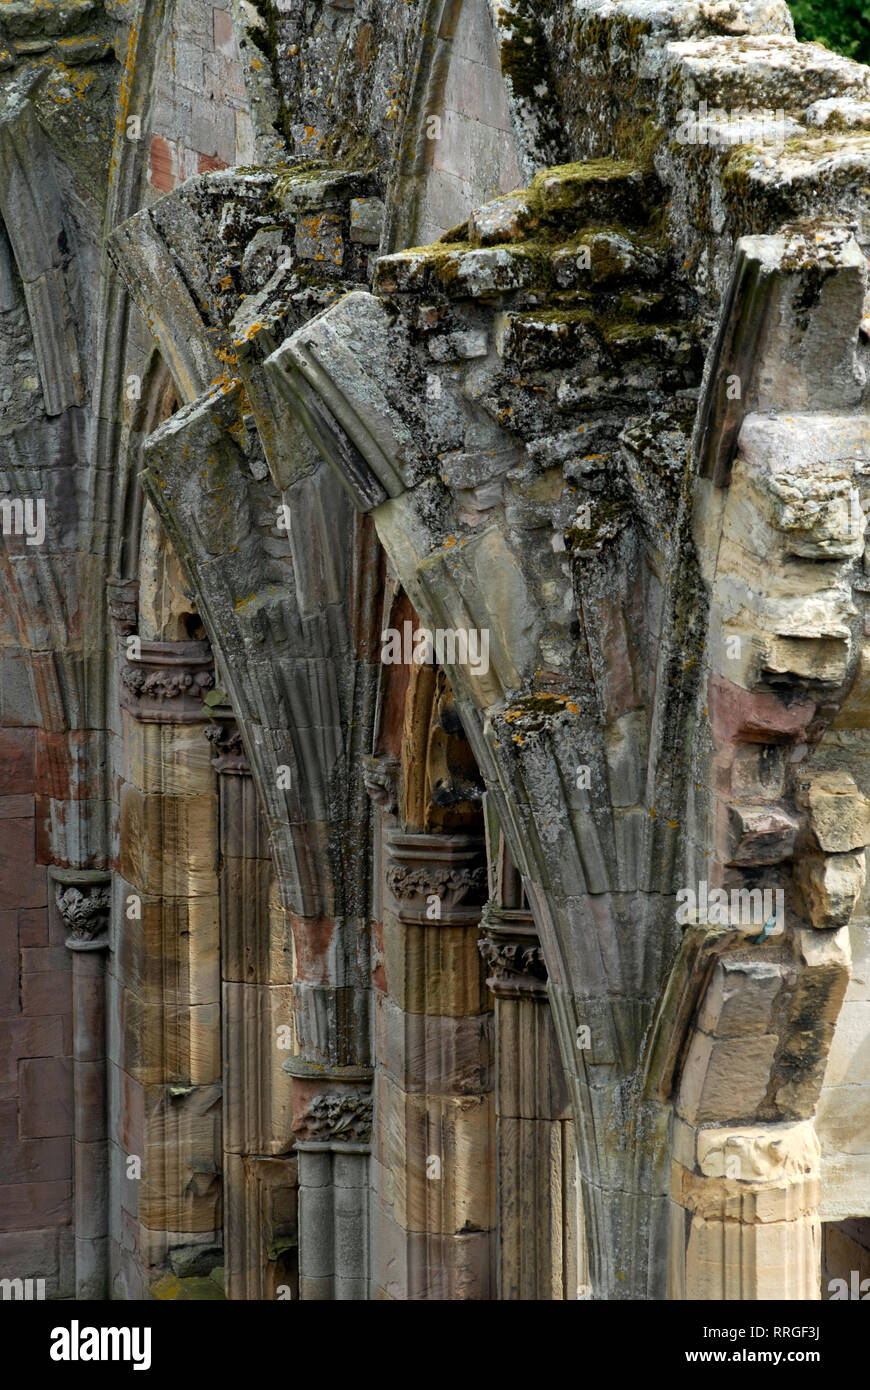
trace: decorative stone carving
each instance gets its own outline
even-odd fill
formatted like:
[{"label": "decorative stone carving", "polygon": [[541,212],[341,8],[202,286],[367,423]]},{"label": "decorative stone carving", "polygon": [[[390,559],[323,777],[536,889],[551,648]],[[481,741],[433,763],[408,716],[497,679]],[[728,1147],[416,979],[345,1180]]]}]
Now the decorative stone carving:
[{"label": "decorative stone carving", "polygon": [[548,977],[542,949],[530,914],[524,911],[503,909],[491,902],[486,905],[481,924],[485,933],[478,942],[480,953],[491,971],[486,983],[495,995],[505,997],[523,997],[530,996],[546,998]]},{"label": "decorative stone carving", "polygon": [[55,900],[60,917],[70,933],[65,943],[71,950],[99,950],[108,946],[108,930],[111,901],[110,875],[104,871],[66,870],[52,866],[49,871],[55,886]]},{"label": "decorative stone carving", "polygon": [[486,896],[487,876],[483,856],[483,841],[477,837],[457,835],[447,836],[391,832],[385,838],[385,880],[388,904],[402,922],[439,925],[464,925],[477,918]]},{"label": "decorative stone carving", "polygon": [[204,721],[206,714],[203,705],[204,696],[214,687],[215,682],[211,652],[207,642],[141,642],[141,658],[127,662],[121,673],[120,704],[142,722],[169,723],[192,723]]},{"label": "decorative stone carving", "polygon": [[779,1298],[810,1299],[818,1297],[820,1145],[812,1121],[694,1130],[677,1119],[673,1128],[671,1298],[761,1299]]},{"label": "decorative stone carving", "polygon": [[374,805],[378,806],[388,815],[395,815],[398,809],[399,781],[401,767],[399,759],[388,755],[382,756],[369,756],[363,759],[363,778],[366,791]]},{"label": "decorative stone carving", "polygon": [[[818,1174],[820,1159],[819,1141],[811,1120],[790,1125],[704,1130],[696,1131],[696,1164],[704,1176],[730,1177],[734,1168],[742,1181],[778,1183],[784,1178],[801,1178]],[[730,1158],[738,1161],[729,1163]]]},{"label": "decorative stone carving", "polygon": [[481,886],[485,878],[480,870],[424,867],[414,868],[399,866],[389,870],[388,881],[396,897],[400,899],[409,899],[424,893],[442,892],[446,888],[458,893]]},{"label": "decorative stone carving", "polygon": [[250,766],[247,759],[240,731],[235,721],[213,723],[203,732],[213,747],[215,753],[211,760],[212,766],[220,773],[226,775],[250,775]]},{"label": "decorative stone carving", "polygon": [[301,1141],[329,1143],[336,1141],[358,1144],[370,1142],[373,1111],[373,1103],[370,1093],[356,1094],[323,1093],[314,1097],[303,1116],[297,1132]]}]

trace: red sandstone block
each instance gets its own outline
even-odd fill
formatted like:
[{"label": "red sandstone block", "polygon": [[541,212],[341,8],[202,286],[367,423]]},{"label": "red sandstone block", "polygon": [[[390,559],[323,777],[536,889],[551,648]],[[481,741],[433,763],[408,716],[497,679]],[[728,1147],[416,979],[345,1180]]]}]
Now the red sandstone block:
[{"label": "red sandstone block", "polygon": [[150,153],[150,167],[149,180],[152,186],[163,192],[170,192],[176,185],[176,178],[173,155],[170,145],[163,137],[155,134],[152,138]]},{"label": "red sandstone block", "polygon": [[43,797],[63,799],[70,799],[76,795],[73,786],[74,759],[71,744],[76,735],[41,731],[37,735],[35,762],[35,790]]},{"label": "red sandstone block", "polygon": [[[64,922],[59,912],[50,910],[47,912],[48,934],[48,944],[54,946],[64,946],[70,933],[69,928]],[[54,896],[54,885],[50,882],[49,886],[50,896]]]},{"label": "red sandstone block", "polygon": [[20,999],[19,959],[17,951],[13,954],[9,953],[0,956],[0,1018],[11,1018],[17,1016],[21,1012]]},{"label": "red sandstone block", "polygon": [[35,804],[33,795],[18,794],[7,796],[0,796],[0,821],[9,819],[32,818],[35,812]]},{"label": "red sandstone block", "polygon": [[19,1061],[24,1058],[42,1057],[46,1058],[66,1056],[63,1022],[59,1017],[28,1018],[20,1016],[0,1021],[0,1081],[17,1082]]},{"label": "red sandstone block", "polygon": [[54,1228],[4,1232],[0,1233],[0,1270],[6,1277],[50,1277],[56,1274],[58,1262],[58,1229]]},{"label": "red sandstone block", "polygon": [[736,741],[770,743],[798,741],[817,710],[812,699],[794,699],[787,705],[778,696],[747,691],[718,674],[710,673],[708,680],[708,700],[712,730],[717,746]]},{"label": "red sandstone block", "polygon": [[0,910],[0,955],[13,954],[17,951],[18,943],[17,914],[14,910]]},{"label": "red sandstone block", "polygon": [[72,1003],[70,969],[64,972],[54,971],[31,973],[22,977],[21,986],[22,1012],[29,1016],[56,1015],[71,1013]]},{"label": "red sandstone block", "polygon": [[72,1141],[68,1136],[51,1138],[20,1141],[16,1139],[0,1138],[0,1184],[66,1182],[72,1179]]},{"label": "red sandstone block", "polygon": [[39,1058],[23,1060],[20,1064],[19,1127],[21,1138],[44,1138],[71,1135],[73,1126],[73,1097],[72,1060],[67,1058]]},{"label": "red sandstone block", "polygon": [[198,154],[198,173],[204,173],[209,171],[226,169],[228,165],[216,157]]},{"label": "red sandstone block", "polygon": [[104,794],[102,777],[103,773],[104,755],[101,744],[90,731],[76,731],[65,733],[39,731],[36,741],[35,762],[35,789],[38,795],[51,799],[66,800],[97,799]]},{"label": "red sandstone block", "polygon": [[46,946],[37,948],[26,948],[21,950],[21,966],[22,974],[28,974],[49,971],[64,971],[69,969],[70,963],[70,956],[65,947],[55,946]]},{"label": "red sandstone block", "polygon": [[18,729],[2,728],[0,732],[0,795],[28,794],[33,792],[35,763],[35,732],[30,729]]},{"label": "red sandstone block", "polygon": [[44,907],[47,903],[46,873],[44,867],[35,863],[35,844],[34,821],[30,819],[11,819],[3,821],[0,830],[0,901],[9,907],[27,908]]},{"label": "red sandstone block", "polygon": [[71,1183],[55,1181],[0,1186],[0,1226],[18,1230],[67,1225],[71,1220]]},{"label": "red sandstone block", "polygon": [[[46,909],[25,909],[18,913],[18,940],[20,948],[36,948],[48,945],[48,914]],[[0,936],[0,949],[2,949],[2,936]]]},{"label": "red sandstone block", "polygon": [[62,853],[64,830],[58,836],[58,830],[66,825],[66,817],[71,803],[60,802],[38,795],[35,799],[35,857],[37,864],[63,863]]},{"label": "red sandstone block", "polygon": [[65,800],[44,797],[40,795],[35,798],[36,818],[36,861],[39,865],[56,863],[66,867],[74,865],[84,868],[102,867],[99,854],[95,849],[85,863],[80,863],[80,848],[88,842],[90,828],[103,823],[106,804],[89,798]]},{"label": "red sandstone block", "polygon": [[235,40],[231,15],[227,11],[215,9],[213,15],[214,46],[216,51],[232,58],[236,53]]}]

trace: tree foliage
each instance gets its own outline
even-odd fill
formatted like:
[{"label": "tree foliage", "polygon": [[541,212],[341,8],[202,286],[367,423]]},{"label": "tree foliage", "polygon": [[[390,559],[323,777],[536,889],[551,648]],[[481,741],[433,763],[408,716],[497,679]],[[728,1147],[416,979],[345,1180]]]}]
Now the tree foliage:
[{"label": "tree foliage", "polygon": [[861,62],[870,63],[870,4],[865,0],[789,0],[789,6],[793,16],[798,40],[815,41],[841,54]]}]

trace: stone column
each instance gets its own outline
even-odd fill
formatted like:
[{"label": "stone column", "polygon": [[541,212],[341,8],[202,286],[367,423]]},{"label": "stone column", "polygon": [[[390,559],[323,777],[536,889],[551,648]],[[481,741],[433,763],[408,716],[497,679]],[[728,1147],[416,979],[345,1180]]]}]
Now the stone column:
[{"label": "stone column", "polygon": [[122,898],[117,949],[113,956],[109,1015],[118,1095],[124,1098],[113,1134],[113,1203],[120,1229],[119,1272],[131,1288],[136,1286],[123,1241],[135,1242],[142,1290],[162,1299],[220,1297],[219,1285],[208,1276],[222,1265],[222,1096],[219,931],[219,831],[216,780],[203,730],[210,724],[203,696],[215,685],[208,643],[141,639],[141,655],[120,668],[123,748],[118,889]]},{"label": "stone column", "polygon": [[498,1216],[497,1295],[500,1300],[560,1300],[584,1297],[585,1281],[578,1278],[578,1265],[583,1263],[582,1249],[578,1249],[579,1194],[571,1103],[566,1084],[548,998],[546,965],[529,910],[511,909],[490,901],[483,912],[480,950],[490,972],[486,982],[495,997],[495,1092]]},{"label": "stone column", "polygon": [[296,1144],[299,1176],[299,1239],[300,1251],[299,1296],[307,1300],[360,1301],[368,1298],[369,1228],[369,1157],[371,1149],[372,1100],[366,1091],[320,1090],[313,1095],[303,1115]]},{"label": "stone column", "polygon": [[73,1122],[73,1160],[76,1299],[105,1299],[108,1295],[108,1127],[106,1093],[106,954],[109,944],[108,932],[111,876],[107,871],[67,869],[51,866],[49,871],[54,884],[55,902],[62,921],[70,932],[65,944],[72,952],[73,1054],[74,1115]]},{"label": "stone column", "polygon": [[228,706],[211,707],[215,722],[204,731],[215,752],[211,762],[218,774],[221,859],[220,882],[225,1287],[229,1300],[296,1296],[297,1288],[297,1160],[292,1154],[292,1082],[279,1065],[292,1045],[293,1025],[292,989],[293,953],[289,921],[277,902],[268,837],[239,729]]},{"label": "stone column", "polygon": [[669,1298],[695,1300],[818,1300],[821,1230],[818,1212],[820,1184],[820,1147],[812,1121],[751,1126],[694,1129],[675,1116],[672,1140],[672,1190]]},{"label": "stone column", "polygon": [[468,835],[409,834],[391,830],[384,834],[383,973],[376,1003],[376,1045],[378,1062],[375,1109],[373,1272],[375,1296],[400,1299],[489,1299],[494,1293],[493,1249],[495,1220],[493,1100],[491,1086],[491,1014],[477,945],[479,917],[487,886],[482,840]]},{"label": "stone column", "polygon": [[668,1290],[672,1300],[817,1300],[820,1295],[820,1146],[812,1118],[824,1069],[824,1054],[818,1058],[819,1038],[833,1025],[848,976],[848,938],[845,931],[824,933],[792,927],[792,953],[760,944],[754,927],[740,925],[688,927],[687,938],[707,939],[708,955],[702,945],[692,974],[708,983],[693,1008],[693,1020],[683,1050],[675,1110],[671,1120],[671,1227]]}]

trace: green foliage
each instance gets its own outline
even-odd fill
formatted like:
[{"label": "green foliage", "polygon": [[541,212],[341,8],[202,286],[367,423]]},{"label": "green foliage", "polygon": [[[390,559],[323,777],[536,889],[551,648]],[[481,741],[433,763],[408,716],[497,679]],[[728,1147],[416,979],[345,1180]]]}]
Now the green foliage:
[{"label": "green foliage", "polygon": [[794,19],[797,38],[802,41],[815,41],[843,55],[864,63],[870,63],[870,3],[866,0],[789,0],[789,6]]}]

